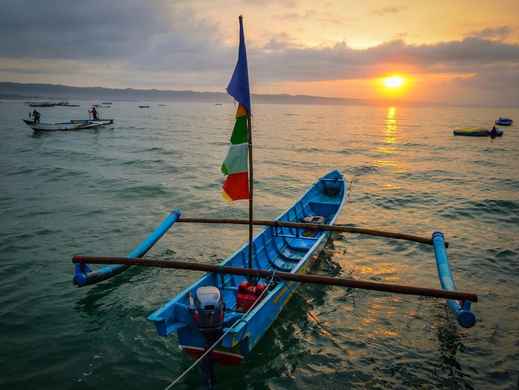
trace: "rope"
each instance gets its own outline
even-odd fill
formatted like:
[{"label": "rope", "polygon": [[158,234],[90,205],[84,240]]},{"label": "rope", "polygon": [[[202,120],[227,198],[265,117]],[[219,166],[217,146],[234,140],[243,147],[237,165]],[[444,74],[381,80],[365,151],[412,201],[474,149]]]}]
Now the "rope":
[{"label": "rope", "polygon": [[256,306],[257,304],[269,289],[272,284],[273,284],[276,272],[274,271],[270,280],[266,288],[262,292],[256,299],[253,304],[243,315],[243,316],[224,332],[204,353],[189,367],[179,376],[167,386],[164,390],[169,390],[178,383],[195,367],[215,348],[216,348],[221,341],[231,332],[236,325],[243,321],[243,318],[247,316]]}]

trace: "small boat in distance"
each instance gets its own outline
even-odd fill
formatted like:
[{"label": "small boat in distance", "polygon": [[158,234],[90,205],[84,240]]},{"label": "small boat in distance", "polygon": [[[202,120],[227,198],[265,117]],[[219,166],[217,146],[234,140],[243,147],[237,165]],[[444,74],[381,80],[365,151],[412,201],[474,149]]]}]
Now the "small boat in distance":
[{"label": "small boat in distance", "polygon": [[28,103],[29,107],[53,107],[57,104],[56,103],[50,102],[36,102],[34,103]]},{"label": "small boat in distance", "polygon": [[148,105],[140,105],[137,107],[142,108],[150,108],[150,106]]},{"label": "small boat in distance", "polygon": [[24,123],[33,129],[33,131],[38,132],[64,131],[70,131],[88,129],[99,127],[105,125],[100,121],[90,121],[86,123],[82,122],[77,122],[75,123],[71,121],[70,122],[56,123],[35,123],[34,121],[23,119]]},{"label": "small boat in distance", "polygon": [[513,122],[513,120],[509,118],[507,118],[499,117],[495,122],[496,125],[507,126],[511,126]]},{"label": "small boat in distance", "polygon": [[[483,128],[462,128],[458,129],[454,129],[453,131],[453,135],[456,136],[483,137],[492,137],[491,130],[490,130]],[[501,130],[496,128],[496,132],[495,137],[499,137],[503,135],[505,133]]]}]

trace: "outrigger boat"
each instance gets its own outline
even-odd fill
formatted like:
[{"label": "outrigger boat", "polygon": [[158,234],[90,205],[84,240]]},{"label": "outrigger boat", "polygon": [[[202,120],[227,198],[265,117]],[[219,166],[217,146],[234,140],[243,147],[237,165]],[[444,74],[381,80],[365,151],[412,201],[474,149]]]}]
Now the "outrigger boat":
[{"label": "outrigger boat", "polygon": [[68,131],[82,130],[87,129],[91,129],[111,124],[113,124],[113,119],[91,120],[72,120],[68,122],[56,123],[44,123],[36,122],[29,120],[23,119],[23,122],[33,129],[36,132]]},{"label": "outrigger boat", "polygon": [[495,122],[496,125],[505,126],[511,126],[513,122],[513,120],[509,118],[507,118],[499,117]]},{"label": "outrigger boat", "polygon": [[[176,331],[180,347],[186,352],[196,357],[201,355],[208,345],[204,333],[208,333],[192,315],[196,310],[194,300],[200,300],[200,294],[210,292],[216,296],[222,296],[215,308],[220,307],[223,315],[220,326],[227,334],[218,348],[212,354],[213,359],[222,363],[239,363],[254,347],[272,324],[292,295],[299,283],[280,280],[270,284],[268,279],[261,279],[250,282],[245,276],[213,273],[208,273],[148,317],[155,324],[159,335],[167,336]],[[253,239],[253,269],[281,272],[305,273],[315,261],[330,236],[331,232],[272,226],[265,229]],[[277,221],[294,222],[315,222],[334,225],[344,203],[348,188],[340,171],[333,171],[320,179],[290,208],[276,219]],[[248,245],[247,243],[221,264],[225,267],[248,268]],[[268,285],[269,287],[263,299],[255,306],[254,310],[247,312],[256,299]]]},{"label": "outrigger boat", "polygon": [[[155,324],[159,336],[167,336],[176,333],[179,346],[185,352],[195,357],[196,361],[167,388],[178,383],[188,371],[200,363],[209,389],[215,385],[213,363],[238,364],[251,352],[274,322],[300,283],[311,283],[444,298],[461,326],[469,328],[475,324],[476,319],[471,310],[471,302],[477,302],[476,294],[457,291],[449,264],[446,249],[447,245],[441,232],[435,232],[431,238],[352,227],[334,224],[347,198],[348,183],[338,170],[333,170],[318,180],[286,211],[273,221],[253,220],[253,185],[251,111],[242,20],[240,16],[240,45],[238,62],[227,90],[239,103],[229,152],[222,169],[226,177],[223,188],[230,200],[249,199],[249,220],[190,218],[181,216],[180,210],[173,210],[152,234],[125,257],[74,256],[74,283],[80,287],[107,280],[133,265],[202,271],[207,273],[147,317]],[[338,232],[359,233],[414,241],[433,245],[442,290],[362,281],[308,274],[310,268],[334,231]],[[249,225],[249,241],[219,265],[165,260],[141,259],[173,225],[179,223],[224,223]],[[253,225],[265,225],[265,229],[253,237]],[[93,270],[91,264],[106,264],[101,269]]]},{"label": "outrigger boat", "polygon": [[24,123],[26,124],[36,132],[42,132],[65,131],[72,131],[77,130],[90,129],[102,126],[104,124],[94,121],[86,123],[65,122],[61,123],[41,123],[23,119]]},{"label": "outrigger boat", "polygon": [[459,129],[454,129],[453,131],[453,135],[456,136],[482,137],[498,137],[503,136],[504,132],[500,129],[496,129],[495,135],[492,135],[492,131],[485,128],[461,128]]}]

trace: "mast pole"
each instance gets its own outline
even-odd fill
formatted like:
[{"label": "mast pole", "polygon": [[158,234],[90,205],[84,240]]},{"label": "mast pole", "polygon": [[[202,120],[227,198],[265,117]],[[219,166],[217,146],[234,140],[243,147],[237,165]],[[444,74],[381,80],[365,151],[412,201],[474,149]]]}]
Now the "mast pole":
[{"label": "mast pole", "polygon": [[251,269],[253,268],[252,261],[253,263],[253,177],[254,179],[253,170],[253,159],[252,136],[252,130],[251,113],[248,113],[247,118],[248,142],[249,173],[249,234],[248,257],[248,268]]}]

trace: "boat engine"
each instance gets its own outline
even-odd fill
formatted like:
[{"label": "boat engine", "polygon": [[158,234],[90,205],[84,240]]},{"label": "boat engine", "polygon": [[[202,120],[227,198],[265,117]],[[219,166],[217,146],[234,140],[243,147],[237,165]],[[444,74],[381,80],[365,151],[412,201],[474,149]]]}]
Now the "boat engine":
[{"label": "boat engine", "polygon": [[219,337],[223,329],[224,321],[224,304],[220,290],[216,287],[212,286],[204,286],[197,289],[195,293],[193,319],[197,324],[200,331],[205,337],[208,342],[211,342]]}]

